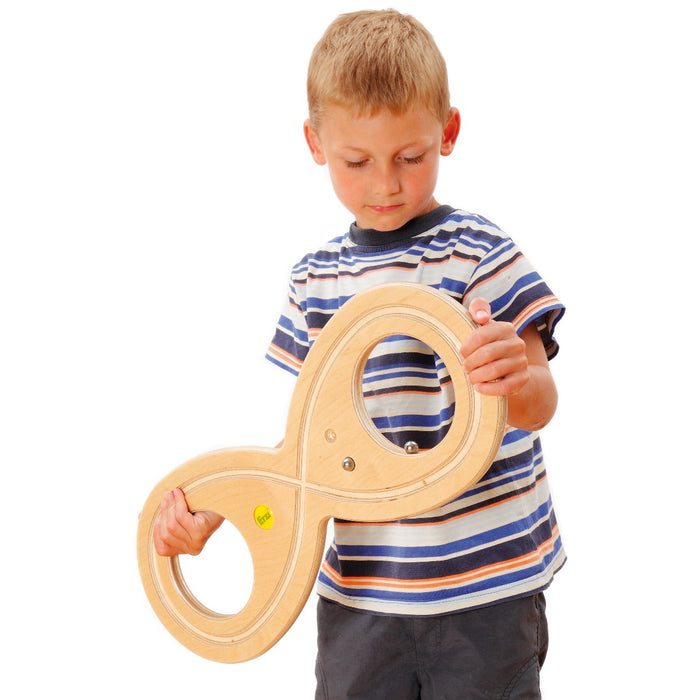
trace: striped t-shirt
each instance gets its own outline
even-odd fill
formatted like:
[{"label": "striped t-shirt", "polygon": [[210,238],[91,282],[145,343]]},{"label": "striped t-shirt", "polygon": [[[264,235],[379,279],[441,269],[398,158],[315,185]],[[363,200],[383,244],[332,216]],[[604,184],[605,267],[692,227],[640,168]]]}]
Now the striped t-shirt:
[{"label": "striped t-shirt", "polygon": [[[566,560],[551,499],[538,433],[508,427],[493,464],[480,481],[453,502],[420,516],[389,523],[354,523],[335,519],[334,537],[318,576],[319,595],[348,607],[381,614],[408,615],[440,615],[542,591]],[[467,305],[472,298],[482,296],[490,303],[494,319],[512,322],[518,332],[533,321],[539,330],[550,359],[559,349],[552,332],[564,308],[510,238],[487,219],[443,205],[392,232],[365,231],[352,225],[349,232],[303,258],[292,270],[288,300],[267,355],[270,360],[297,375],[311,345],[334,312],[352,296],[377,284],[406,281],[431,286]],[[446,367],[430,348],[413,338],[394,336],[382,341],[367,361],[362,381],[366,408],[379,431],[401,447],[410,439],[426,450],[438,443],[449,427],[455,400]]]}]

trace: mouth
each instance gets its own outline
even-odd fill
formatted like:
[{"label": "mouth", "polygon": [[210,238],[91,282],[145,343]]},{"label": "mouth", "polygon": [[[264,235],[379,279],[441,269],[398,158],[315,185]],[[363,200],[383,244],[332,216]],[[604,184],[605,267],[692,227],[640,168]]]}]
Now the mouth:
[{"label": "mouth", "polygon": [[393,205],[370,205],[368,208],[377,213],[389,213],[395,211],[401,207],[400,203]]}]

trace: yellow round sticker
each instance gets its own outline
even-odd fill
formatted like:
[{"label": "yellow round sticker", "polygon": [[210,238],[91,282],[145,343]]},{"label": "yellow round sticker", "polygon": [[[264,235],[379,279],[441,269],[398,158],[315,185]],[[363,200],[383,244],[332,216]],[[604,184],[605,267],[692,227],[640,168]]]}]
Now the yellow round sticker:
[{"label": "yellow round sticker", "polygon": [[272,511],[266,505],[258,505],[254,512],[255,521],[260,528],[267,530],[271,529],[274,523],[274,517]]}]

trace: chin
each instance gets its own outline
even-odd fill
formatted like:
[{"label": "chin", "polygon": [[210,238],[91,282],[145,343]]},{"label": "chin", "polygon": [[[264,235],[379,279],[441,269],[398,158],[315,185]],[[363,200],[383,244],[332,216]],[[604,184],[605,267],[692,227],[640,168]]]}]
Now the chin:
[{"label": "chin", "polygon": [[398,215],[376,215],[371,217],[356,218],[357,225],[361,228],[368,229],[372,229],[383,232],[389,232],[400,228],[413,218],[412,216],[407,217]]}]

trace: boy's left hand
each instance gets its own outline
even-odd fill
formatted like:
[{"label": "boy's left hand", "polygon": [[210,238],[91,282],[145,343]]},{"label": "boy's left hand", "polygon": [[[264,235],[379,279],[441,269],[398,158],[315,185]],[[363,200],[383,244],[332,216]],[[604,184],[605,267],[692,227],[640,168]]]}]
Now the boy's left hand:
[{"label": "boy's left hand", "polygon": [[528,360],[525,341],[517,334],[513,323],[492,321],[489,303],[482,298],[476,298],[469,303],[468,311],[479,327],[472,332],[461,348],[461,353],[464,359],[463,364],[470,381],[476,390],[485,395],[510,395],[518,393],[529,381]]}]

